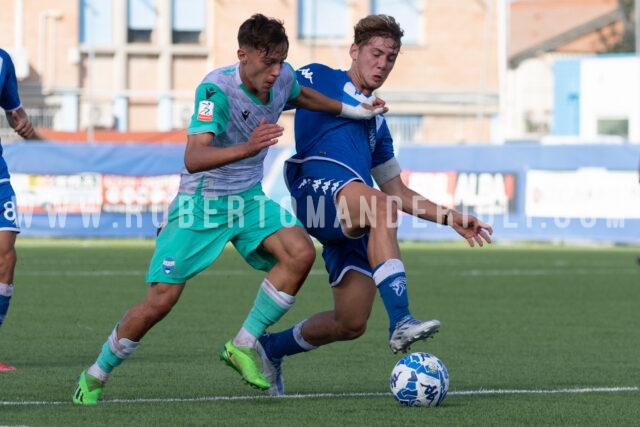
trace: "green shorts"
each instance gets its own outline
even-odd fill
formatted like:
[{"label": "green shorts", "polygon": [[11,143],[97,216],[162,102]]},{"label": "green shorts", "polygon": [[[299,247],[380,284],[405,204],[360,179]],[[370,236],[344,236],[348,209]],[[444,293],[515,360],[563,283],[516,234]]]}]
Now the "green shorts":
[{"label": "green shorts", "polygon": [[204,270],[216,260],[229,241],[249,264],[258,270],[269,271],[276,262],[276,257],[260,248],[262,241],[268,236],[282,228],[301,225],[291,213],[267,197],[259,183],[240,194],[216,197],[204,197],[199,192],[195,195],[178,194],[169,211],[167,222],[157,237],[155,250],[146,277],[148,283],[156,282],[181,284]]}]

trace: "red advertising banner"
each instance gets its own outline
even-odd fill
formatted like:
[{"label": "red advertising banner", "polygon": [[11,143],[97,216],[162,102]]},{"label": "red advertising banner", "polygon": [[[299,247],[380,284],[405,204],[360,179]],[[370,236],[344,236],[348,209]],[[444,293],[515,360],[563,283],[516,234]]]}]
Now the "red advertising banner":
[{"label": "red advertising banner", "polygon": [[179,175],[139,176],[105,175],[97,173],[87,173],[68,175],[46,175],[13,173],[11,180],[16,196],[19,211],[33,213],[63,212],[70,214],[80,214],[106,212],[155,212],[166,209],[179,190]]},{"label": "red advertising banner", "polygon": [[428,198],[432,201],[445,206],[452,207],[461,212],[474,212],[478,214],[503,214],[516,211],[517,174],[508,172],[485,173],[448,171],[443,172],[403,171],[401,177],[408,187]]}]

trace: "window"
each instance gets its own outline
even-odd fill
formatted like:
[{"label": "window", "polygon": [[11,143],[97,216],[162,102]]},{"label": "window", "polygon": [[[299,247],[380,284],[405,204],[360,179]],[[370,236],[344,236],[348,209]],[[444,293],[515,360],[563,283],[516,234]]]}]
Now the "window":
[{"label": "window", "polygon": [[347,21],[348,5],[347,0],[299,0],[298,33],[299,38],[305,39],[328,38],[346,38],[348,26]]},{"label": "window", "polygon": [[422,124],[423,118],[419,115],[385,115],[385,119],[386,121],[395,144],[404,144],[417,143],[421,141]]},{"label": "window", "polygon": [[151,43],[153,30],[155,28],[157,15],[156,0],[128,0],[128,28],[127,39],[128,43]]},{"label": "window", "polygon": [[176,44],[189,43],[200,43],[202,34],[205,28],[206,6],[205,0],[172,0],[172,43]]},{"label": "window", "polygon": [[421,17],[420,0],[372,0],[371,5],[372,13],[377,14],[386,14],[394,17],[404,31],[403,44],[419,44],[421,41]]},{"label": "window", "polygon": [[621,119],[597,119],[597,134],[600,135],[615,136],[619,136],[625,139],[628,139],[629,133],[629,121],[627,118]]},{"label": "window", "polygon": [[80,44],[94,46],[110,46],[112,43],[112,7],[111,2],[106,2],[102,0],[81,0],[79,3],[79,38]]}]

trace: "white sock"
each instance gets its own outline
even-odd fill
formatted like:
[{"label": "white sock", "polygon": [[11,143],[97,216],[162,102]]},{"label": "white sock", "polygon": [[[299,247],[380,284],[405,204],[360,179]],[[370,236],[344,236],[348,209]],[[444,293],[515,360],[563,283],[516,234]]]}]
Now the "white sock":
[{"label": "white sock", "polygon": [[110,374],[105,372],[99,367],[97,363],[94,363],[93,365],[88,368],[87,373],[88,374],[94,377],[103,382],[105,382],[109,379],[110,375]]},{"label": "white sock", "polygon": [[0,295],[7,297],[11,297],[13,293],[13,284],[7,284],[0,282]]},{"label": "white sock", "polygon": [[305,319],[294,326],[293,333],[294,338],[297,344],[306,351],[314,350],[319,347],[314,346],[309,343],[303,338],[301,329],[303,325],[307,320]]},{"label": "white sock", "polygon": [[254,349],[256,345],[257,339],[243,327],[242,327],[233,340],[233,344],[238,347],[248,347]]}]

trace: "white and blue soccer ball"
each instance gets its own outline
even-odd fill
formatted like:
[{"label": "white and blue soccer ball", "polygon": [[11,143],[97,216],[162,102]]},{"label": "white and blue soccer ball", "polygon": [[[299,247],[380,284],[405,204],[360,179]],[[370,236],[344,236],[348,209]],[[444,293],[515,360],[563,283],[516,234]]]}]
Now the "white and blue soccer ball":
[{"label": "white and blue soccer ball", "polygon": [[390,379],[390,389],[395,399],[401,404],[407,406],[436,407],[446,398],[449,385],[449,374],[443,362],[435,356],[427,353],[418,352],[409,354],[398,361],[392,371]]}]

